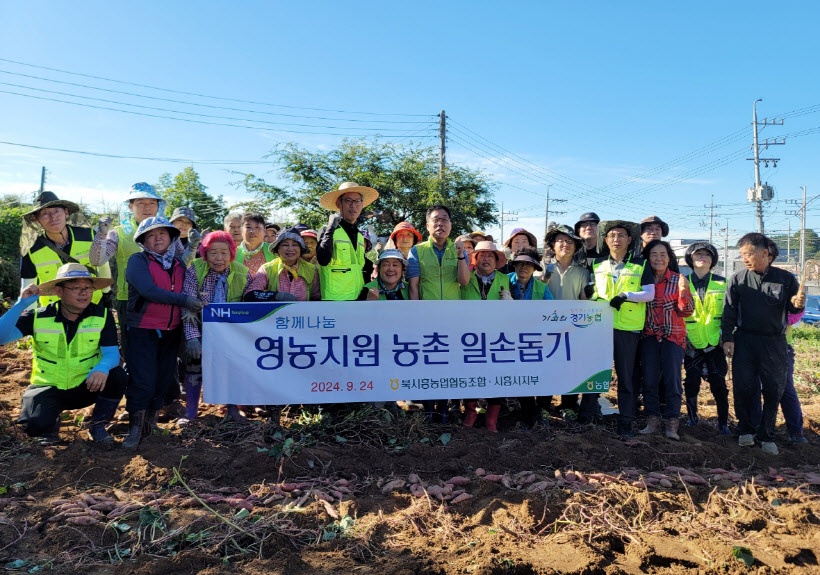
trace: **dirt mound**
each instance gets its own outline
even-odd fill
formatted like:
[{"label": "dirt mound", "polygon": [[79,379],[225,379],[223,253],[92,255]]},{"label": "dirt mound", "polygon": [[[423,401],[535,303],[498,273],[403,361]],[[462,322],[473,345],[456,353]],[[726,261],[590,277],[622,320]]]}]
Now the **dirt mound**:
[{"label": "dirt mound", "polygon": [[[600,425],[581,430],[569,419],[552,416],[550,428],[522,429],[513,412],[503,412],[500,434],[455,426],[429,425],[417,414],[393,414],[372,408],[285,411],[282,427],[257,419],[244,426],[225,421],[214,406],[184,430],[163,423],[164,434],[147,438],[134,453],[88,444],[78,414],[66,414],[58,446],[42,447],[23,437],[13,424],[26,383],[28,352],[9,346],[0,350],[0,469],[4,493],[0,495],[0,561],[15,572],[151,575],[193,573],[212,574],[405,573],[409,574],[652,573],[748,573],[747,561],[760,573],[817,573],[820,544],[820,442],[816,435],[820,409],[810,387],[818,367],[799,372],[809,445],[782,446],[780,457],[767,456],[758,448],[739,449],[735,438],[717,436],[707,393],[702,396],[703,424],[682,430],[680,443],[658,435],[623,441],[616,436],[611,415]],[[113,432],[124,435],[127,423],[115,424]]]}]

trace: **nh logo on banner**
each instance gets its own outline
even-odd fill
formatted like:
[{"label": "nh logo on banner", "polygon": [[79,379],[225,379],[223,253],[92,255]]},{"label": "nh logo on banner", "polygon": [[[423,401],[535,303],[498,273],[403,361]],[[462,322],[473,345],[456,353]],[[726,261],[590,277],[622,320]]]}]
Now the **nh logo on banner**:
[{"label": "nh logo on banner", "polygon": [[208,309],[210,309],[211,313],[211,317],[230,318],[231,314],[231,309],[223,307],[217,308],[212,307]]}]

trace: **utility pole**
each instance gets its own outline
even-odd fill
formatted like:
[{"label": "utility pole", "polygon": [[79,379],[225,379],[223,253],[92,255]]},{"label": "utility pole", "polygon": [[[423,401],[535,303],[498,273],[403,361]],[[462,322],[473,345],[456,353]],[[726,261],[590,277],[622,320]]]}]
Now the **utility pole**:
[{"label": "utility pole", "polygon": [[[39,191],[37,194],[42,194],[44,190],[44,187],[46,179],[46,173],[47,171],[45,166],[43,166],[41,172],[41,181]],[[36,200],[36,195],[35,198]]]},{"label": "utility pole", "polygon": [[[712,194],[711,200],[709,205],[704,205],[705,208],[709,208],[709,225],[708,223],[709,231],[709,243],[711,244],[713,241],[713,221],[715,217],[714,208],[719,206],[714,204],[714,197]],[[700,226],[704,226],[703,221]]]},{"label": "utility pole", "polygon": [[791,262],[791,255],[790,251],[791,235],[790,227],[791,223],[789,218],[788,222],[787,235],[787,262],[790,266]]},{"label": "utility pole", "polygon": [[[545,209],[545,235],[549,228],[549,212],[550,214],[549,205],[550,199],[549,192],[552,185],[550,183],[547,187]],[[566,211],[558,211],[554,210],[551,212],[555,215],[561,215],[566,214]],[[566,199],[559,199],[553,198],[553,202],[566,202]]]},{"label": "utility pole", "polygon": [[443,193],[445,187],[444,183],[446,164],[446,115],[444,110],[441,110],[439,116],[439,129],[440,147],[439,170],[439,177],[442,191]]},{"label": "utility pole", "polygon": [[726,224],[724,242],[724,276],[727,280],[730,274],[729,265],[728,251],[729,235],[729,228],[728,217],[726,220]]},{"label": "utility pole", "polygon": [[[758,126],[779,125],[783,125],[783,120],[772,120],[764,119],[762,123],[757,121],[756,107],[756,103],[763,100],[758,98],[753,104],[753,158],[746,158],[754,162],[755,174],[755,183],[754,187],[747,190],[747,201],[756,203],[756,214],[758,233],[764,233],[763,210],[763,201],[771,201],[773,194],[773,188],[767,184],[762,184],[760,180],[760,162],[764,163],[767,168],[770,161],[775,168],[780,158],[760,158],[760,150],[761,146],[758,135],[759,133]],[[767,149],[771,145],[785,145],[784,138],[779,143],[776,138],[770,143],[768,137],[762,145],[763,149]]]},{"label": "utility pole", "polygon": [[500,205],[499,217],[500,225],[500,232],[501,238],[499,238],[499,243],[503,243],[504,239],[504,223],[505,219],[508,221],[517,221],[518,211],[505,212],[503,208],[503,200]]},{"label": "utility pole", "polygon": [[801,213],[801,224],[800,247],[800,270],[802,275],[805,265],[805,228],[806,206],[806,187],[804,184],[803,189]]}]

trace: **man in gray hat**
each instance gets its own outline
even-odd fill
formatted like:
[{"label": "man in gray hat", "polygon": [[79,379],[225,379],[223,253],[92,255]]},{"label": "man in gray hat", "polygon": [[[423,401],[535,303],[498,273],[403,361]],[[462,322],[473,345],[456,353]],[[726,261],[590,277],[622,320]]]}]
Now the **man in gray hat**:
[{"label": "man in gray hat", "polygon": [[658,240],[669,235],[669,226],[655,214],[642,219],[640,224],[641,232],[642,248],[646,247],[648,243],[654,240]]},{"label": "man in gray hat", "polygon": [[598,226],[600,222],[599,216],[593,212],[588,212],[581,215],[581,216],[574,226],[575,235],[579,237],[583,240],[583,248],[586,252],[586,256],[590,261],[599,256],[597,248],[598,236]]},{"label": "man in gray hat", "polygon": [[193,209],[187,206],[182,206],[175,208],[169,221],[180,231],[179,239],[183,246],[187,248],[188,240],[188,235],[191,229],[197,229],[195,213]]}]

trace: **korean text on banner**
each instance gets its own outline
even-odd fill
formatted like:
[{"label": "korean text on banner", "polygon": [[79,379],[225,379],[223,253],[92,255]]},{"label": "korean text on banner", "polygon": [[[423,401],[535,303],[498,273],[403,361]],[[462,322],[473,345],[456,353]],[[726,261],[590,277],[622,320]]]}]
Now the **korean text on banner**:
[{"label": "korean text on banner", "polygon": [[449,301],[255,303],[211,304],[203,310],[203,385],[205,401],[216,404],[272,405],[378,401],[536,396],[573,393],[606,392],[610,386],[613,347],[611,309],[605,302],[547,301]]}]

